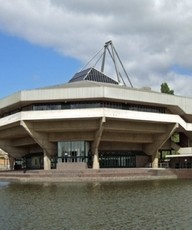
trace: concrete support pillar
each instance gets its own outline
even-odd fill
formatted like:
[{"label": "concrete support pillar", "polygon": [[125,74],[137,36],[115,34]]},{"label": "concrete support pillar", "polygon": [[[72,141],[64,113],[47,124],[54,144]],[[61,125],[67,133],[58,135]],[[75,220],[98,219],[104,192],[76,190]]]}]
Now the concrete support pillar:
[{"label": "concrete support pillar", "polygon": [[158,153],[152,156],[152,168],[158,168],[159,158],[159,153]]},{"label": "concrete support pillar", "polygon": [[93,169],[98,169],[100,168],[99,161],[98,150],[102,135],[104,127],[104,125],[106,121],[105,117],[102,117],[100,120],[99,124],[99,128],[96,132],[95,134],[95,138],[93,144],[92,144],[93,160]]},{"label": "concrete support pillar", "polygon": [[98,149],[96,149],[94,153],[93,160],[93,169],[99,169],[100,168],[99,161],[98,153]]},{"label": "concrete support pillar", "polygon": [[14,166],[15,160],[12,156],[9,156],[9,160],[10,170],[14,170]]},{"label": "concrete support pillar", "polygon": [[47,154],[45,150],[44,152],[44,170],[50,170],[51,168],[51,162],[50,158]]}]

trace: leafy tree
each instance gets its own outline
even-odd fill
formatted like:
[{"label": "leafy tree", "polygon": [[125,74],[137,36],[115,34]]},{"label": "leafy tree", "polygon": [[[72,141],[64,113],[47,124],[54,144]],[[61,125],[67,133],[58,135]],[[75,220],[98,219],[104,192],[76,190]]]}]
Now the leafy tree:
[{"label": "leafy tree", "polygon": [[161,93],[164,93],[174,95],[174,90],[170,90],[170,89],[167,83],[165,82],[161,84]]}]

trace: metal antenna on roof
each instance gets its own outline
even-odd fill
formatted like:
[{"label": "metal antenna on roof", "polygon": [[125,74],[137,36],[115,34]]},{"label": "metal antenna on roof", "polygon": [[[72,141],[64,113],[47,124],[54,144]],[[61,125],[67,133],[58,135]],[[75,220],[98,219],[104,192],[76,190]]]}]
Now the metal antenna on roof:
[{"label": "metal antenna on roof", "polygon": [[[87,62],[89,63],[87,63],[83,66],[79,72],[86,68],[96,57],[103,49],[103,48],[99,50],[93,57],[94,58],[92,58]],[[101,56],[99,59],[100,61]],[[103,54],[102,53],[102,55],[103,55]],[[97,62],[98,62],[98,61],[97,60]]]},{"label": "metal antenna on roof", "polygon": [[127,73],[119,56],[114,46],[113,45],[112,41],[107,41],[104,46],[104,50],[101,54],[101,52],[103,49],[103,48],[96,53],[87,64],[83,66],[79,72],[80,72],[86,68],[96,57],[100,54],[100,55],[96,62],[92,68],[96,66],[101,59],[102,59],[101,70],[102,74],[104,72],[106,56],[107,51],[108,52],[114,64],[116,74],[117,78],[117,82],[120,84],[122,84],[122,82],[125,86],[126,84],[120,72],[118,66],[119,63],[120,65],[132,88],[133,88],[133,85]]},{"label": "metal antenna on roof", "polygon": [[[105,43],[104,47],[103,60],[102,58],[101,72],[104,72],[105,61],[106,57],[106,52],[107,50],[114,64],[115,69],[117,77],[117,79],[119,83],[123,82],[125,86],[125,83],[122,77],[122,76],[119,71],[117,63],[117,61],[118,59],[119,63],[121,66],[131,86],[133,89],[133,85],[126,71],[118,54],[114,46],[113,45],[112,41],[109,41]],[[111,49],[110,51],[109,47],[110,45]],[[117,58],[117,60],[115,59]]]}]

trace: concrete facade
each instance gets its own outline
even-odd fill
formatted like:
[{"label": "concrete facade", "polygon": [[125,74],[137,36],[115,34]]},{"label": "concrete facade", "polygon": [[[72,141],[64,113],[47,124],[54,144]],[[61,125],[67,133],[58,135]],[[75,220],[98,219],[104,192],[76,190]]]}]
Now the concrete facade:
[{"label": "concrete facade", "polygon": [[[51,159],[58,156],[58,142],[81,141],[89,142],[93,162],[92,169],[100,169],[100,151],[120,151],[136,153],[141,152],[147,156],[136,156],[136,160],[135,167],[147,167],[150,163],[153,168],[157,168],[159,164],[159,160],[160,152],[167,149],[172,150],[181,155],[186,153],[189,158],[192,151],[192,99],[188,98],[165,94],[106,83],[89,81],[81,81],[79,82],[73,82],[47,88],[24,91],[19,92],[0,100],[0,148],[9,154],[10,159],[20,159],[31,154],[42,154],[43,167],[46,169],[51,169]],[[175,133],[181,133],[185,141],[182,143],[173,143],[171,136]],[[38,165],[42,158],[38,158],[32,163]]]}]

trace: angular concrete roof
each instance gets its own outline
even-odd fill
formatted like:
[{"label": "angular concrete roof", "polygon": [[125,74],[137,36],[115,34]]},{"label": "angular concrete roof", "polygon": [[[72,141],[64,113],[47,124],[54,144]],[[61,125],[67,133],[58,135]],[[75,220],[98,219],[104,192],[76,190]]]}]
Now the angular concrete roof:
[{"label": "angular concrete roof", "polygon": [[[192,98],[183,97],[174,95],[165,94],[158,92],[154,92],[149,90],[133,88],[118,84],[118,83],[100,72],[93,68],[91,68],[74,75],[74,77],[67,83],[59,85],[55,85],[47,87],[36,89],[20,91],[0,100],[0,109],[2,113],[8,111],[6,110],[15,109],[20,106],[24,106],[32,103],[60,101],[77,100],[90,100],[107,99],[117,101],[121,101],[127,103],[149,104],[150,105],[163,106],[169,108],[172,112],[176,114],[180,114],[184,115],[185,113],[192,116]],[[98,74],[101,78],[98,78],[96,81],[90,80],[94,74]],[[92,72],[92,75],[88,75]],[[192,120],[192,117],[189,119]],[[90,78],[87,76],[91,76]]]}]

